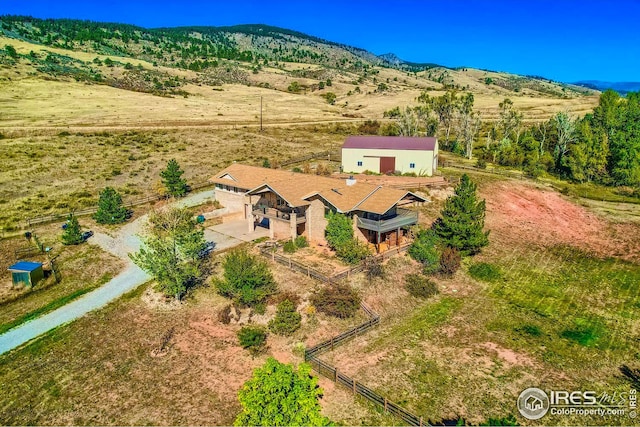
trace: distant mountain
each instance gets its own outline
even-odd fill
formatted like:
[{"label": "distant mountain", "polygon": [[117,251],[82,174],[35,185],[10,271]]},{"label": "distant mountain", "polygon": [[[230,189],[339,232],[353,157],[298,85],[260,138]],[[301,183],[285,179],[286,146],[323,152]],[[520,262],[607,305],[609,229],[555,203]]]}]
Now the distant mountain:
[{"label": "distant mountain", "polygon": [[403,61],[393,54],[378,56],[364,49],[330,41],[296,31],[262,24],[248,24],[222,27],[194,26],[163,28],[145,28],[131,25],[66,19],[40,19],[31,17],[5,15],[0,17],[0,35],[60,48],[81,50],[103,54],[133,57],[164,65],[198,71],[211,66],[214,58],[233,60],[263,65],[281,62],[295,62],[315,64],[327,67],[355,71],[361,71],[373,66],[382,66],[415,72],[439,66],[435,64],[420,64]]},{"label": "distant mountain", "polygon": [[629,92],[635,92],[640,91],[640,82],[609,82],[594,80],[587,80],[573,83],[573,84],[584,87],[590,88],[595,90],[604,91],[608,89],[612,89],[621,94],[624,95]]}]

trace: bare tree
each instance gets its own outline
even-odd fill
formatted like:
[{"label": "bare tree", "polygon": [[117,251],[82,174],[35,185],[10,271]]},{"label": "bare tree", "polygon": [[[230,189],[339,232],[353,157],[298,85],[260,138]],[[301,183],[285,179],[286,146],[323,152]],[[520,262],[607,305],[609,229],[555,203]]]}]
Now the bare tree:
[{"label": "bare tree", "polygon": [[499,104],[500,112],[499,125],[502,131],[502,138],[510,138],[511,134],[515,134],[515,143],[518,144],[520,135],[522,131],[521,127],[523,115],[514,109],[513,102],[506,97],[505,100]]},{"label": "bare tree", "polygon": [[570,144],[576,140],[576,123],[569,115],[567,111],[559,112],[553,117],[553,122],[556,128],[558,136],[555,148],[554,149],[554,156],[556,164],[556,167],[561,167],[563,162],[564,157],[568,154]]},{"label": "bare tree", "polygon": [[470,160],[472,157],[473,142],[480,126],[480,120],[477,114],[473,110],[474,98],[473,94],[469,93],[460,99],[461,102],[457,103],[455,126],[458,137],[462,139],[465,145],[465,154]]}]

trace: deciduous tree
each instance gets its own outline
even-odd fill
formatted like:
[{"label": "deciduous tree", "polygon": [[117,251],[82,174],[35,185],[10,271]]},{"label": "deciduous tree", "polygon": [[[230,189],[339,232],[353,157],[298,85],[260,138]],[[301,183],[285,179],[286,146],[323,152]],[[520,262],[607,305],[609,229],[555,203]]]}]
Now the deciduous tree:
[{"label": "deciduous tree", "polygon": [[302,363],[296,370],[292,365],[281,363],[270,357],[263,366],[255,370],[251,379],[246,382],[238,394],[239,400],[242,406],[242,411],[236,419],[234,425],[239,426],[325,426],[330,425],[330,420],[321,415],[318,399],[322,396],[322,390],[318,386],[316,377],[311,376],[311,369],[309,365]]},{"label": "deciduous tree", "polygon": [[196,284],[203,274],[202,263],[199,256],[205,244],[203,229],[195,220],[188,209],[172,208],[164,211],[155,211],[150,214],[145,235],[142,236],[143,246],[140,251],[130,256],[134,263],[154,277],[157,283],[158,289],[168,296],[173,296],[178,300],[182,298],[189,287]]}]

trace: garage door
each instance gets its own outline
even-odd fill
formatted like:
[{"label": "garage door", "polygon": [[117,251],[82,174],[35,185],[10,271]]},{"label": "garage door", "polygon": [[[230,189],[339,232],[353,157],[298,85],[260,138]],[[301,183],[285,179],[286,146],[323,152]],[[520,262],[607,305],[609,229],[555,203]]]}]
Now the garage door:
[{"label": "garage door", "polygon": [[380,157],[380,173],[386,174],[389,173],[393,173],[395,170],[395,157]]}]

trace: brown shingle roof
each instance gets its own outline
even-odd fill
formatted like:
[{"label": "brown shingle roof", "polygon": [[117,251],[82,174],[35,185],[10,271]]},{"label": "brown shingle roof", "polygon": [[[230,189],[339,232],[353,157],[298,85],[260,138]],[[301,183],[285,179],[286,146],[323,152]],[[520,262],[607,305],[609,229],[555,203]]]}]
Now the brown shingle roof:
[{"label": "brown shingle roof", "polygon": [[407,150],[419,150],[434,151],[437,141],[436,137],[413,137],[391,136],[350,136],[345,141],[342,148],[371,149],[384,149]]},{"label": "brown shingle roof", "polygon": [[[258,192],[265,185],[277,193],[293,207],[308,205],[309,199],[316,195],[321,197],[342,212],[357,210],[383,214],[401,200],[408,196],[414,200],[425,201],[423,198],[407,191],[388,188],[359,182],[354,185],[348,186],[345,180],[280,170],[269,169],[235,163],[210,178],[211,182],[234,186]],[[233,179],[222,178],[226,175]]]}]

